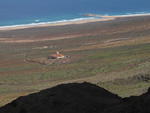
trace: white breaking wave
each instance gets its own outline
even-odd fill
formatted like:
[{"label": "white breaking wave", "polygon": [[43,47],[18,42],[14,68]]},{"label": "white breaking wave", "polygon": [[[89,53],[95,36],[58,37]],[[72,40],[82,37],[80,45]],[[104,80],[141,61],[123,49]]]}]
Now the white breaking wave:
[{"label": "white breaking wave", "polygon": [[[56,21],[43,22],[39,22],[42,21],[38,19],[34,20],[34,22],[33,23],[25,24],[14,25],[6,26],[0,26],[0,29],[4,29],[7,28],[5,29],[9,28],[20,27],[36,26],[50,24],[58,24],[56,23],[60,24],[58,23],[72,22],[80,21],[85,20],[99,19],[101,18],[95,17],[85,17],[83,18],[77,18],[71,19],[65,20],[67,19]],[[123,15],[114,15],[104,14],[104,16],[108,16],[121,17],[125,17],[140,16],[146,16],[150,15],[150,13],[142,12],[138,12],[134,13],[127,13]]]},{"label": "white breaking wave", "polygon": [[[37,20],[35,20],[35,23],[34,22],[29,24],[19,24],[19,25],[1,26],[0,29],[3,29],[3,28],[14,28],[14,27],[36,26],[37,25],[38,26],[38,25],[45,25],[45,24],[57,24],[58,23],[59,24],[59,23],[64,23],[64,22],[76,22],[76,21],[82,21],[82,20],[92,20],[92,19],[96,19],[96,17],[87,17],[87,18],[75,18],[75,19],[68,19],[67,21],[65,18],[64,20],[59,20],[59,21],[50,21],[50,22],[39,22],[40,20],[37,19]],[[39,22],[39,23],[38,22]]]}]

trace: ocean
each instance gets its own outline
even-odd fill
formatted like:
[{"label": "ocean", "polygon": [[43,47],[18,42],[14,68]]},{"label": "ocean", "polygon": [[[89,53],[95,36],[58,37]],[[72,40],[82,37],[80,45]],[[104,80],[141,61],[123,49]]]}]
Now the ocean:
[{"label": "ocean", "polygon": [[93,19],[90,17],[85,17],[84,14],[88,14],[90,13],[94,14],[111,15],[119,15],[138,14],[149,13],[150,9],[149,4],[150,4],[150,0],[0,0],[0,27],[6,26],[21,25],[31,24],[42,23],[47,23],[45,22],[54,23],[68,21],[73,21],[85,19]]}]

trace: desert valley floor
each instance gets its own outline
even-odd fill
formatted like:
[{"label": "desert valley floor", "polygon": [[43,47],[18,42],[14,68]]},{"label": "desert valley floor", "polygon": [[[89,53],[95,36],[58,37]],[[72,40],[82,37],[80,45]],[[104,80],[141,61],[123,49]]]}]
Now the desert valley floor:
[{"label": "desert valley floor", "polygon": [[[145,92],[150,85],[150,16],[141,16],[137,17],[118,18],[114,20],[108,21],[66,25],[58,26],[42,27],[30,28],[14,30],[1,30],[0,33],[0,101],[0,106],[4,105],[18,97],[31,93],[63,83],[80,82],[86,81],[92,83],[93,83],[105,88],[110,91],[117,94],[122,97],[125,97],[133,95],[139,95]],[[56,52],[56,50],[67,56],[67,58],[50,61],[46,58],[50,55]]]}]

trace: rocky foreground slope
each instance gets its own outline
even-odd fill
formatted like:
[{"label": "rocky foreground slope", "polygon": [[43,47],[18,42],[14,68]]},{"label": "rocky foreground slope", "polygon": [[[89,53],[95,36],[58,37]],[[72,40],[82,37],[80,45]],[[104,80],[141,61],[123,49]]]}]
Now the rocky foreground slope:
[{"label": "rocky foreground slope", "polygon": [[88,83],[70,83],[72,84],[67,84],[59,85],[55,87],[41,91],[37,93],[31,94],[27,96],[21,97],[10,103],[1,108],[0,109],[0,113],[150,113],[150,90],[146,93],[140,96],[136,96],[127,98],[122,98],[114,94],[113,94],[106,90],[95,85]]}]

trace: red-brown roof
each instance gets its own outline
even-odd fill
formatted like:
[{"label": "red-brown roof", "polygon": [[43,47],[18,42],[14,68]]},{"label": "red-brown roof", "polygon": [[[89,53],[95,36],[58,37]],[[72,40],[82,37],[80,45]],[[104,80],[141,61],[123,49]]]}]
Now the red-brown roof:
[{"label": "red-brown roof", "polygon": [[49,56],[56,57],[64,57],[64,55],[62,54],[53,54]]}]

